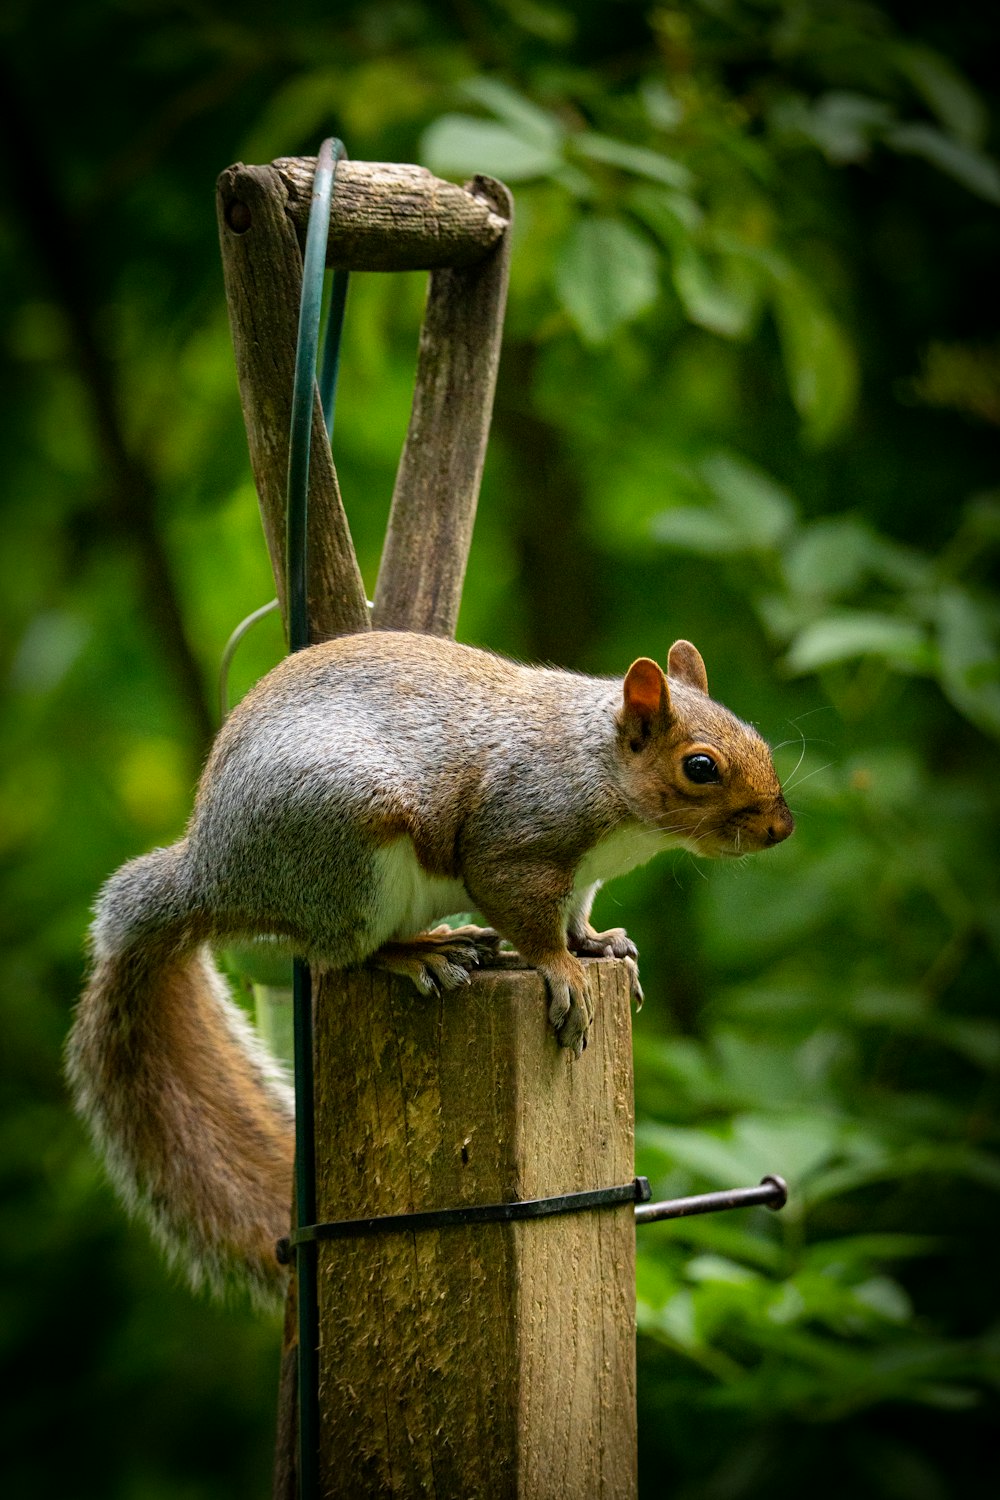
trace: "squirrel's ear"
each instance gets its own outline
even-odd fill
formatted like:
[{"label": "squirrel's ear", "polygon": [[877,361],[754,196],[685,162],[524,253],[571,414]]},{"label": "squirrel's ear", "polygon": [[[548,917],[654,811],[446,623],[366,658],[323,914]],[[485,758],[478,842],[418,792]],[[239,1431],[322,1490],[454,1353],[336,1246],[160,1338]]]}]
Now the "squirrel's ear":
[{"label": "squirrel's ear", "polygon": [[668,654],[668,674],[677,680],[685,683],[703,693],[708,694],[707,674],[703,659],[695,646],[687,640],[678,640],[672,645]]},{"label": "squirrel's ear", "polygon": [[639,721],[646,733],[659,721],[665,724],[670,715],[670,697],[666,677],[657,663],[647,658],[640,658],[633,663],[626,676],[623,691],[625,715]]}]

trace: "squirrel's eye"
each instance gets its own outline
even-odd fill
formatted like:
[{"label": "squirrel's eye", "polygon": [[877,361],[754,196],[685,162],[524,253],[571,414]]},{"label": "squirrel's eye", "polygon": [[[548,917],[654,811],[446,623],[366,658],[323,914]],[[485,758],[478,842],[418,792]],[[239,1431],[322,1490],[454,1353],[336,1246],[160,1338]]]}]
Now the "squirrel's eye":
[{"label": "squirrel's eye", "polygon": [[683,769],[686,776],[692,783],[699,784],[717,783],[721,780],[716,762],[710,755],[703,753],[697,753],[683,758]]}]

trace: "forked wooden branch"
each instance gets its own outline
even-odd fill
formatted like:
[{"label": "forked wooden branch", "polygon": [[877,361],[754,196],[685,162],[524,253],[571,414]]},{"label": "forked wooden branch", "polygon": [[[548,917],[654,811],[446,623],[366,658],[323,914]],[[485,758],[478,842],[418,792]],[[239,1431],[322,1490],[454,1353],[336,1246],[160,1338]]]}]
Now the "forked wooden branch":
[{"label": "forked wooden branch", "polygon": [[[409,431],[397,481],[376,598],[375,625],[454,634],[474,520],[496,380],[509,262],[510,195],[502,184],[480,177],[463,189],[412,165],[341,162],[331,207],[328,262],[347,269],[432,271]],[[220,240],[241,397],[268,548],[284,614],[285,502],[293,365],[301,282],[301,252],[307,225],[315,158],[284,158],[268,166],[233,165],[220,175],[217,196]],[[314,409],[309,511],[311,638],[369,628],[363,587],[317,400]]]},{"label": "forked wooden branch", "polygon": [[[487,445],[500,352],[510,259],[510,236],[505,234],[488,254],[473,265],[432,271],[421,335],[417,374],[408,434],[398,470],[387,534],[376,589],[373,622],[378,628],[407,629],[447,636],[455,633]],[[478,200],[487,198],[509,223],[514,209],[509,191],[497,180],[478,177],[468,187]]]}]

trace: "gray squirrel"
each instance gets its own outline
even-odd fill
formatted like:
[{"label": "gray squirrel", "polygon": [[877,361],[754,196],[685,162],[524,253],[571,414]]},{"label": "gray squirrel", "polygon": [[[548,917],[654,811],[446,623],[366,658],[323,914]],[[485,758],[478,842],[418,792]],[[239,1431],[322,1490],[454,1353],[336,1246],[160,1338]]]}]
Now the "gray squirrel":
[{"label": "gray squirrel", "polygon": [[[288,657],[252,689],[222,727],[209,757],[185,837],[123,865],[102,888],[92,929],[93,968],[68,1038],[67,1069],[72,1091],[125,1202],[146,1216],[166,1250],[199,1282],[220,1290],[235,1275],[264,1299],[282,1291],[286,1273],[276,1259],[275,1244],[288,1230],[294,1145],[292,1096],[282,1069],[265,1051],[213,965],[209,945],[272,935],[322,969],[370,964],[406,976],[425,994],[462,987],[503,935],[544,978],[554,1038],[579,1057],[594,1017],[581,956],[614,956],[628,961],[634,998],[641,1001],[635,948],[622,928],[597,933],[588,920],[598,886],[673,846],[704,856],[738,856],[774,846],[794,829],[768,747],[755,730],[709,697],[703,658],[686,640],[670,647],[667,673],[646,657],[634,662],[623,681],[523,665],[446,639],[400,632],[374,632],[335,638]],[[491,927],[430,927],[434,921],[463,910],[480,912]]]}]

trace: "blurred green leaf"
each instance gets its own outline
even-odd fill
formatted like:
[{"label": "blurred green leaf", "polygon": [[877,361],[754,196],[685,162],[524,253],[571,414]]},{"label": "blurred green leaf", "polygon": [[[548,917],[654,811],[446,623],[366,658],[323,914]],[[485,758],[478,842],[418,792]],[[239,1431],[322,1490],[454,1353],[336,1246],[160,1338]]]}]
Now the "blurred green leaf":
[{"label": "blurred green leaf", "polygon": [[786,657],[786,665],[792,673],[805,673],[864,656],[873,656],[885,659],[901,670],[925,670],[929,664],[928,643],[925,630],[915,623],[902,617],[863,611],[842,611],[829,615],[802,630],[792,642]]},{"label": "blurred green leaf", "polygon": [[840,433],[853,413],[857,392],[858,376],[855,350],[842,327],[835,319],[817,293],[803,277],[786,272],[775,278],[772,296],[790,392],[809,439],[820,445],[829,442]]},{"label": "blurred green leaf", "polygon": [[893,110],[885,101],[846,91],[831,91],[812,101],[797,96],[780,100],[772,108],[770,115],[772,127],[783,133],[809,141],[820,149],[832,164],[841,165],[862,161],[893,119]]},{"label": "blurred green leaf", "polygon": [[565,136],[565,131],[557,117],[536,105],[516,90],[498,78],[479,75],[462,81],[460,91],[465,97],[482,105],[507,124],[520,137],[532,141],[539,147],[558,154]]},{"label": "blurred green leaf", "polygon": [[895,127],[886,134],[886,144],[899,153],[920,157],[955,180],[968,190],[994,205],[1000,204],[1000,165],[991,156],[958,141],[931,126],[922,124],[906,124]]},{"label": "blurred green leaf", "polygon": [[585,216],[577,222],[553,267],[556,293],[584,341],[595,346],[606,343],[617,329],[651,307],[659,293],[657,257],[649,241],[620,220]]},{"label": "blurred green leaf", "polygon": [[726,338],[743,338],[755,320],[760,304],[760,286],[757,278],[750,273],[749,266],[732,260],[717,274],[705,256],[690,241],[680,240],[671,261],[675,289],[687,315],[692,322]]},{"label": "blurred green leaf", "polygon": [[627,172],[685,193],[692,188],[694,179],[690,171],[679,162],[661,153],[593,132],[580,132],[571,137],[573,150],[591,161],[618,167]]},{"label": "blurred green leaf", "polygon": [[439,116],[421,137],[420,157],[433,172],[446,177],[467,177],[478,172],[515,183],[552,175],[562,164],[561,154],[553,142],[540,142],[536,135],[495,122],[455,113]]},{"label": "blurred green leaf", "polygon": [[708,509],[680,506],[653,517],[650,527],[653,538],[678,550],[708,556],[735,554],[749,550],[748,541],[731,519]]},{"label": "blurred green leaf", "polygon": [[964,146],[980,150],[986,142],[989,124],[989,114],[982,98],[965,76],[940,52],[919,44],[905,43],[894,49],[897,64],[937,116],[944,129]]},{"label": "blurred green leaf", "polygon": [[794,500],[780,485],[756,467],[731,453],[717,452],[701,462],[700,470],[709,488],[718,499],[721,506],[752,547],[771,548],[777,547],[795,524],[797,513]]},{"label": "blurred green leaf", "polygon": [[818,521],[800,530],[783,554],[783,566],[788,585],[792,592],[809,598],[834,599],[850,594],[867,578],[872,564],[872,532],[854,517]]},{"label": "blurred green leaf", "polygon": [[940,656],[940,679],[944,692],[960,711],[987,733],[1000,737],[1000,609],[994,599],[977,597],[967,590],[954,587],[941,590],[936,602],[937,637]]},{"label": "blurred green leaf", "polygon": [[696,200],[687,194],[639,184],[627,195],[628,208],[653,231],[666,246],[682,246],[690,243],[689,237],[704,223],[704,211]]}]

